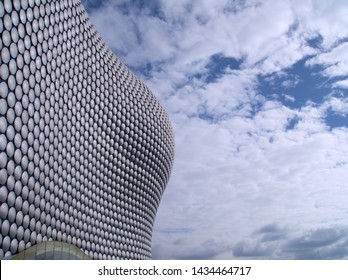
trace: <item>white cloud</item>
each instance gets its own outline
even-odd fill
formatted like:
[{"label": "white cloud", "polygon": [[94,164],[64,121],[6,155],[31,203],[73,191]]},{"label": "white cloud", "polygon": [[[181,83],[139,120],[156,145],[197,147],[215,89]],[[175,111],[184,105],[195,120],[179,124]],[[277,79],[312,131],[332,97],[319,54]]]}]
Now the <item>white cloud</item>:
[{"label": "white cloud", "polygon": [[348,99],[346,98],[341,98],[333,97],[329,99],[325,104],[327,107],[327,108],[331,110],[337,114],[343,115],[347,115],[348,113]]},{"label": "white cloud", "polygon": [[301,1],[297,0],[291,0],[291,7],[296,17],[300,30],[305,36],[312,37],[319,35],[323,38],[322,47],[326,49],[332,47],[335,43],[348,35],[346,27],[348,23],[348,19],[344,16],[348,11],[348,7],[344,1],[336,0],[331,1],[321,0],[314,1],[308,0]]},{"label": "white cloud", "polygon": [[348,79],[344,80],[341,80],[334,83],[333,84],[333,88],[337,88],[348,89]]},{"label": "white cloud", "polygon": [[[196,250],[207,240],[213,237],[219,239],[229,249],[256,228],[265,223],[280,222],[300,232],[299,223],[305,228],[312,225],[329,225],[335,222],[343,224],[346,220],[346,203],[344,198],[348,193],[345,189],[348,149],[344,148],[348,140],[346,131],[342,130],[328,131],[320,122],[320,109],[296,112],[301,119],[296,129],[286,131],[286,122],[296,113],[274,104],[266,106],[252,119],[237,117],[218,125],[190,119],[176,127],[177,143],[176,163],[172,179],[164,196],[157,220],[157,229],[188,227],[195,229],[190,234],[183,236],[162,236],[166,241],[164,247],[168,246],[168,256],[163,252],[162,258],[174,258],[182,255],[182,250]],[[178,237],[183,246],[174,246]],[[227,257],[226,252],[221,251],[222,256]],[[155,232],[154,238],[159,235]]]},{"label": "white cloud", "polygon": [[219,2],[184,1],[180,2],[160,1],[161,13],[161,18],[131,10],[127,15],[120,13],[117,3],[108,2],[92,14],[92,18],[96,25],[110,45],[118,53],[124,54],[123,58],[128,65],[138,66],[148,62],[164,62],[169,63],[170,73],[180,70],[186,72],[194,63],[203,60],[207,63],[210,56],[217,53],[222,53],[226,56],[237,57],[246,56],[246,66],[265,61],[262,71],[275,71],[285,66],[289,66],[301,57],[305,53],[310,51],[303,45],[302,39],[296,34],[290,37],[287,33],[295,20],[288,2],[282,1],[268,1],[262,4],[252,3],[238,12],[232,13],[227,12],[235,2],[225,1],[226,3]]},{"label": "white cloud", "polygon": [[[348,43],[343,43],[338,46],[326,52],[319,54],[313,58],[308,61],[307,65],[311,66],[316,65],[321,65],[325,67],[323,71],[324,75],[329,77],[346,76],[348,75]],[[343,84],[338,82],[334,85],[340,85],[340,84],[344,86],[344,81]]]}]

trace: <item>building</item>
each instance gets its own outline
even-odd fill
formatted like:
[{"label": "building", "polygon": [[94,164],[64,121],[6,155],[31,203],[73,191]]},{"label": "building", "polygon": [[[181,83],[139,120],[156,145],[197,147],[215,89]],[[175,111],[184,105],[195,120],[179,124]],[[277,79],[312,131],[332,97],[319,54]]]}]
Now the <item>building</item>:
[{"label": "building", "polygon": [[1,51],[0,70],[0,215],[1,221],[0,258],[9,258],[20,253],[34,245],[49,241],[63,242],[77,247],[93,259],[151,259],[151,240],[153,223],[160,200],[170,175],[174,157],[174,137],[167,114],[147,87],[133,75],[105,44],[91,23],[85,10],[79,0],[29,0],[14,1],[6,0],[0,2],[0,47]]}]

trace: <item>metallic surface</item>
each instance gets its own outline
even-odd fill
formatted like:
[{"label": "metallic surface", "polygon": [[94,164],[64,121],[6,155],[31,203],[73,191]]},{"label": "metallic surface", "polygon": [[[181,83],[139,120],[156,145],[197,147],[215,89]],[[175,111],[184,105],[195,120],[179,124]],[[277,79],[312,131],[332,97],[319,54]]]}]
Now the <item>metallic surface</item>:
[{"label": "metallic surface", "polygon": [[50,240],[60,241],[75,245],[93,259],[147,259],[151,257],[151,238],[153,223],[160,200],[170,175],[174,154],[174,140],[170,123],[165,112],[148,88],[133,75],[107,47],[91,23],[80,1],[76,0],[51,1],[47,0],[0,1],[0,187],[0,220],[1,224],[0,257],[8,257],[19,253],[35,244]]}]

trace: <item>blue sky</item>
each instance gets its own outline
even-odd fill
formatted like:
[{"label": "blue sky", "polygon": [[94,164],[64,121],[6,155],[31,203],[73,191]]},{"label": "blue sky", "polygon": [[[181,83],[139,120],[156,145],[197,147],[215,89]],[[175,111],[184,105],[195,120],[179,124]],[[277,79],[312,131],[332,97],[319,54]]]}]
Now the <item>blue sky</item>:
[{"label": "blue sky", "polygon": [[165,192],[158,212],[153,235],[153,259],[348,259],[348,253],[348,64],[348,4],[344,1],[309,0],[229,1],[168,0],[144,1],[107,0],[101,1],[88,0],[83,2],[94,24],[108,45],[122,61],[146,83],[169,113],[175,133],[176,155],[172,176]]}]

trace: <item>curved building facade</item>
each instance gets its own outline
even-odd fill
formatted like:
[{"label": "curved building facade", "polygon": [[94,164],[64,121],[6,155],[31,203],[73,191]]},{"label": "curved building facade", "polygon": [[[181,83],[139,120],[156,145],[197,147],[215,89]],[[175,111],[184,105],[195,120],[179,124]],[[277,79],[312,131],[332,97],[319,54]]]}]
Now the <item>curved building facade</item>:
[{"label": "curved building facade", "polygon": [[171,171],[174,155],[174,139],[170,122],[166,113],[149,89],[130,72],[105,44],[91,23],[86,12],[79,0],[5,0],[0,2],[0,186],[0,219],[1,224],[0,257],[7,258],[20,253],[34,245],[49,241],[68,243],[76,247],[93,259],[151,259],[151,243],[152,229],[157,209]]}]

